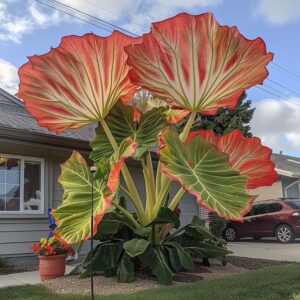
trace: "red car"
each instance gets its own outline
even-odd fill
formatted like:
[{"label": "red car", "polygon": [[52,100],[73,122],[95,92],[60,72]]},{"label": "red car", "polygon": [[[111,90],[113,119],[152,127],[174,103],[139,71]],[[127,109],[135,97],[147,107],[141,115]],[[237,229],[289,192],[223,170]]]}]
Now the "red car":
[{"label": "red car", "polygon": [[224,238],[228,241],[235,241],[243,237],[252,237],[257,240],[263,237],[276,237],[279,242],[286,243],[292,242],[296,237],[300,237],[300,199],[277,199],[275,200],[269,200],[253,204],[251,211],[244,217],[243,222],[230,221],[227,225],[223,232]]}]

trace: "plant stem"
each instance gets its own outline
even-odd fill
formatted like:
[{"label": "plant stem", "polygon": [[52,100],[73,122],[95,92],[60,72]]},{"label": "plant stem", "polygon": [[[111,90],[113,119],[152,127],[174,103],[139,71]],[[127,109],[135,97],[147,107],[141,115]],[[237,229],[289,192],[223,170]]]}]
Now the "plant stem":
[{"label": "plant stem", "polygon": [[[145,223],[146,219],[145,211],[140,198],[137,190],[133,180],[127,167],[125,163],[123,163],[122,169],[122,173],[127,186],[133,203],[135,207],[141,223]],[[114,150],[115,151],[119,150],[118,149],[118,145],[109,128],[107,124],[104,119],[103,117],[100,121],[100,123],[110,143]]]},{"label": "plant stem", "polygon": [[131,213],[130,213],[124,208],[115,202],[113,200],[112,205],[113,205],[119,210],[120,210],[125,217],[132,223],[135,228],[141,227],[140,226],[140,225],[135,219]]},{"label": "plant stem", "polygon": [[155,179],[154,175],[153,168],[152,160],[150,152],[148,152],[146,158],[147,168],[150,179],[150,184],[152,196],[152,204],[154,205],[156,200],[155,193]]},{"label": "plant stem", "polygon": [[149,151],[146,156],[141,159],[142,164],[145,183],[146,193],[146,211],[147,221],[149,221],[156,199],[155,186],[155,181],[154,177],[152,161],[151,156]]},{"label": "plant stem", "polygon": [[182,132],[179,136],[180,140],[183,142],[185,142],[192,126],[193,124],[197,113],[196,112],[192,112],[185,126],[183,131]]},{"label": "plant stem", "polygon": [[174,210],[178,204],[185,192],[185,190],[181,187],[172,200],[168,207],[169,209]]}]

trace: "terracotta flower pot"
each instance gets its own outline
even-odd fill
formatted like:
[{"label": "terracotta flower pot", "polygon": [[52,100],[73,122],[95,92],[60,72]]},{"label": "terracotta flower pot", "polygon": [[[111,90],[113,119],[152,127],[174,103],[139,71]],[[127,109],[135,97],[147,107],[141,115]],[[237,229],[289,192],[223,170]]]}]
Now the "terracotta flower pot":
[{"label": "terracotta flower pot", "polygon": [[63,276],[65,272],[65,267],[67,254],[61,254],[63,255],[43,256],[38,256],[39,260],[39,269],[41,281],[44,282],[45,280],[52,279]]}]

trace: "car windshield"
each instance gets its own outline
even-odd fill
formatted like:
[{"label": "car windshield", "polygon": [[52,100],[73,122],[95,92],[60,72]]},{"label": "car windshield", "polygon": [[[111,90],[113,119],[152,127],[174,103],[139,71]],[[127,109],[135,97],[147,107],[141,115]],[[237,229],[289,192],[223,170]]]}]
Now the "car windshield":
[{"label": "car windshield", "polygon": [[294,201],[290,201],[286,202],[291,208],[296,209],[300,209],[300,200],[292,200]]}]

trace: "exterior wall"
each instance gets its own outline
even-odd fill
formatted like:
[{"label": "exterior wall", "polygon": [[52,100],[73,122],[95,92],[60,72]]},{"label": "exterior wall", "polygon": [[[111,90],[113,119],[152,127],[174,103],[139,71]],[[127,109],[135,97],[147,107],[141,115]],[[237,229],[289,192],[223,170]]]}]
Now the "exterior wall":
[{"label": "exterior wall", "polygon": [[284,197],[283,193],[282,182],[282,178],[280,178],[271,186],[265,187],[261,187],[251,190],[250,189],[250,193],[254,195],[258,195],[258,196],[255,201],[261,201],[270,199],[274,199]]},{"label": "exterior wall", "polygon": [[71,150],[66,148],[34,144],[23,142],[13,141],[6,139],[0,137],[0,153],[36,157],[41,157],[45,159],[44,202],[45,200],[44,214],[34,215],[19,215],[15,214],[0,215],[0,256],[9,257],[25,257],[32,254],[30,247],[34,242],[38,241],[40,237],[48,235],[49,230],[48,227],[47,208],[51,207],[55,207],[60,203],[62,194],[62,187],[58,184],[57,179],[59,175],[59,164],[65,161],[71,154]]}]

